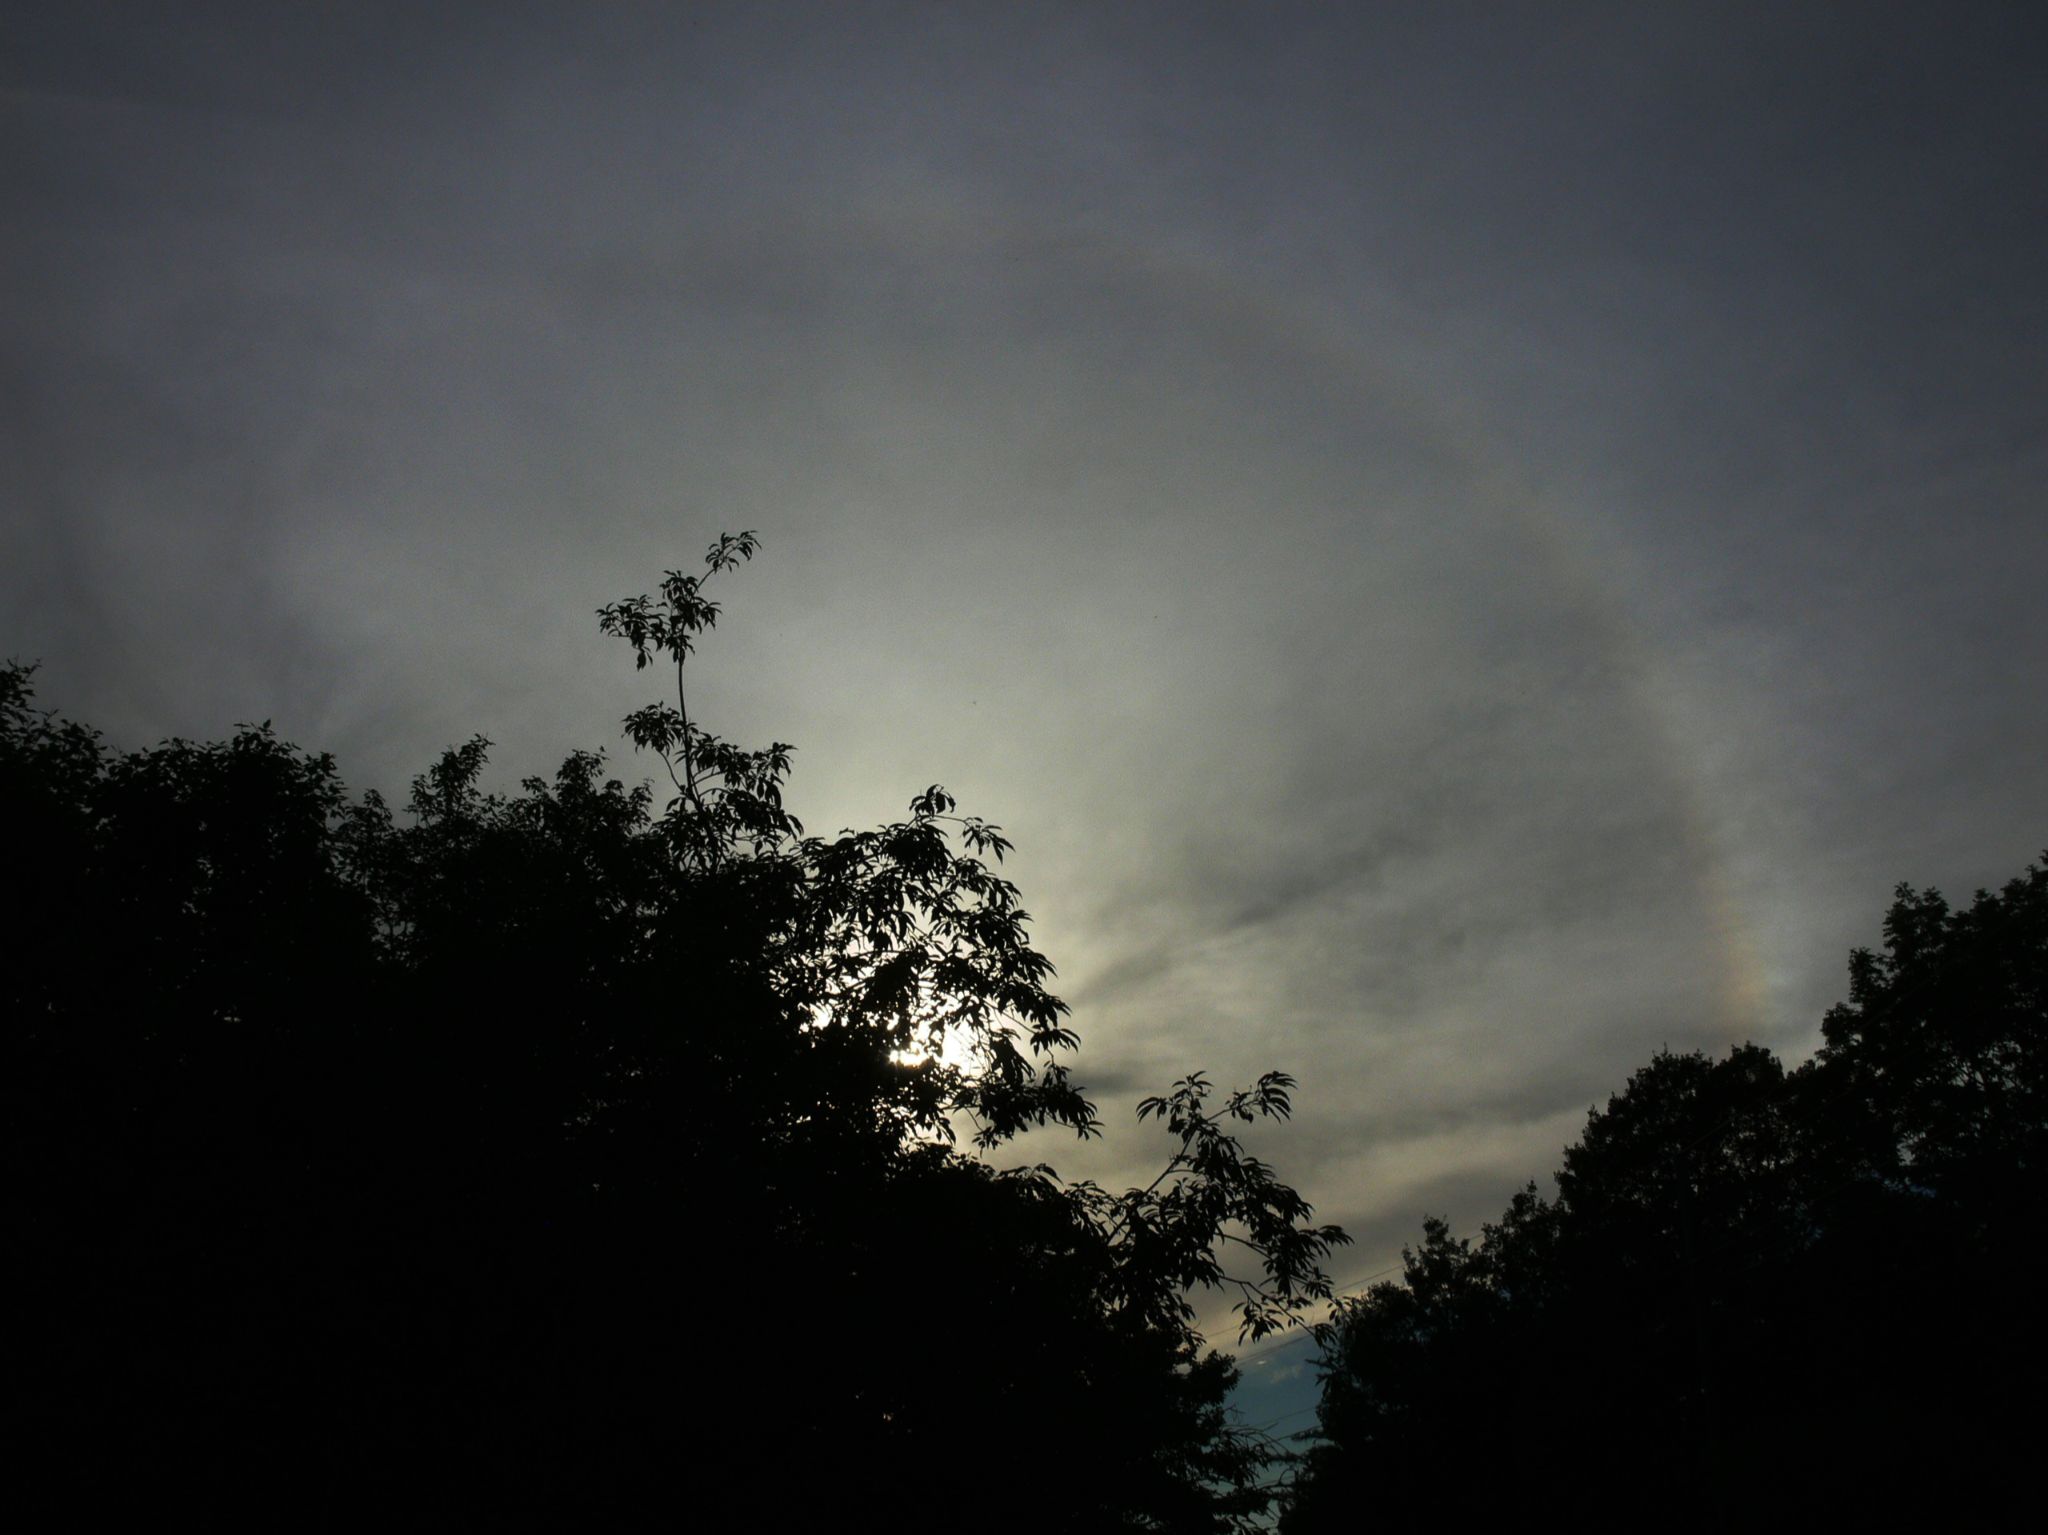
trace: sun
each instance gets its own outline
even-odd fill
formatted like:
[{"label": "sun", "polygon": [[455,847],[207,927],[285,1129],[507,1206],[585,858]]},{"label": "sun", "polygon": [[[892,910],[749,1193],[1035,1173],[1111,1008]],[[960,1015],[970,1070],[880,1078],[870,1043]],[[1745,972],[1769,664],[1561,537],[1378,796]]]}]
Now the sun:
[{"label": "sun", "polygon": [[[889,1060],[898,1066],[915,1067],[933,1063],[965,1073],[971,1072],[982,1063],[976,1045],[976,1030],[962,1021],[937,1029],[934,1042],[934,1009],[910,1028],[908,1042],[889,1051]],[[833,1009],[827,1004],[812,1007],[809,1021],[801,1026],[804,1032],[827,1030],[834,1024]]]},{"label": "sun", "polygon": [[892,1050],[890,1060],[897,1065],[916,1066],[934,1063],[965,1072],[973,1068],[977,1063],[973,1030],[957,1024],[941,1030],[934,1050],[928,1037],[911,1046]]}]

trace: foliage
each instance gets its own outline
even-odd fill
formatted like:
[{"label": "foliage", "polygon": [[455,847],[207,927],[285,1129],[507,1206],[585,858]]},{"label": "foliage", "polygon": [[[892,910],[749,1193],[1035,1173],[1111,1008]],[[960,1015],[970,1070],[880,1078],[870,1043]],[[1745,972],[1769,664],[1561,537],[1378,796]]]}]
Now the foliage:
[{"label": "foliage", "polygon": [[1827,1013],[1819,1070],[1846,1134],[1866,1130],[1856,1143],[1868,1171],[1891,1182],[1909,1182],[1951,1201],[2004,1200],[2007,1177],[2037,1176],[2048,1160],[2048,924],[2048,869],[2034,866],[1995,895],[1980,891],[1970,907],[1953,911],[1939,892],[1901,885],[1884,926],[1884,952],[1856,951],[1850,965],[1850,1000]]},{"label": "foliage", "polygon": [[2044,1042],[2048,1042],[2048,869],[2038,867],[1962,911],[1902,885],[1885,927],[1885,952],[1851,957],[1851,1000],[1828,1013],[1818,1054],[1795,1072],[1752,1044],[1721,1059],[1662,1053],[1632,1078],[1565,1153],[1553,1202],[1529,1186],[1473,1246],[1430,1219],[1402,1279],[1347,1303],[1325,1335],[1319,1431],[1282,1527],[1304,1532],[1349,1526],[1364,1508],[1395,1529],[1479,1514],[1491,1499],[1464,1493],[1456,1470],[1478,1460],[1511,1478],[1524,1511],[1582,1518],[1594,1491],[1618,1522],[1707,1527],[1743,1520],[1927,1514],[1967,1522],[2023,1490],[2028,1430],[2006,1407],[2008,1380],[2029,1379],[2045,1360],[2031,1275],[2044,1237]]},{"label": "foliage", "polygon": [[414,782],[404,817],[258,726],[226,742],[112,752],[91,731],[32,710],[27,668],[0,675],[0,776],[16,857],[6,887],[7,1100],[34,1338],[18,1373],[36,1413],[28,1450],[48,1468],[104,1464],[101,1493],[297,1511],[371,1502],[636,1517],[663,1505],[740,1523],[796,1526],[866,1505],[901,1526],[1111,1529],[1228,1529],[1258,1516],[1272,1450],[1225,1413],[1233,1371],[1194,1331],[1191,1286],[1232,1286],[1250,1337],[1284,1324],[1330,1289],[1319,1262],[1342,1238],[1226,1128],[1288,1113],[1291,1080],[1278,1072],[1214,1105],[1199,1073],[1147,1105],[1176,1143],[1151,1186],[1121,1194],[984,1159],[1028,1126],[1099,1134],[1097,1115],[1065,1064],[1077,1041],[1002,865],[1009,841],[932,786],[892,825],[820,839],[782,806],[791,747],[741,750],[688,716],[682,667],[720,612],[704,589],[757,552],[744,533],[714,543],[703,570],[599,611],[643,666],[673,663],[677,698],[630,714],[626,734],[662,761],[673,797],[607,777],[602,754],[580,752],[511,795],[484,789],[488,741],[456,747]]}]

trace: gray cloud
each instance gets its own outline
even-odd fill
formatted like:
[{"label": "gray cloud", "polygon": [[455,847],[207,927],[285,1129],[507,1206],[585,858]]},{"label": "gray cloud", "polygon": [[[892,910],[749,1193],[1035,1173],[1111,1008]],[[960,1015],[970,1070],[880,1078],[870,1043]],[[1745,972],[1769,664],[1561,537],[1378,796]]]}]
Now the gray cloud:
[{"label": "gray cloud", "polygon": [[[0,312],[1,649],[43,659],[46,698],[134,743],[268,716],[364,784],[396,789],[444,743],[485,732],[507,779],[614,735],[640,691],[589,617],[732,526],[764,530],[765,556],[734,579],[698,695],[714,729],[799,743],[795,807],[822,830],[888,816],[935,778],[1016,835],[1018,879],[1077,1009],[1087,1079],[1113,1113],[1197,1065],[1225,1080],[1279,1065],[1301,1076],[1300,1119],[1263,1149],[1369,1249],[1394,1250],[1426,1207],[1469,1223],[1493,1212],[1651,1051],[1756,1039],[1799,1053],[1898,878],[1963,890],[2010,875],[2041,846],[2043,356],[2041,26],[2026,7],[1633,7],[1048,7],[292,9],[10,8]],[[1106,1178],[1143,1165],[1137,1141],[1030,1150]]]}]

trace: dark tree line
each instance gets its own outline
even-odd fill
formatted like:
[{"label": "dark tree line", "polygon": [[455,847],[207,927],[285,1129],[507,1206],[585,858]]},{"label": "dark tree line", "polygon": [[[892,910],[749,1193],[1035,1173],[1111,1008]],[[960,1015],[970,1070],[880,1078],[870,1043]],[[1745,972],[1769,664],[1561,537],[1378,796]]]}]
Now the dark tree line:
[{"label": "dark tree line", "polygon": [[1197,1075],[1140,1110],[1166,1132],[1158,1181],[1120,1194],[990,1157],[1029,1125],[1097,1133],[1096,1113],[1063,1064],[1076,1040],[1000,861],[1008,842],[933,787],[895,825],[819,839],[782,808],[791,749],[741,750],[687,717],[682,662],[719,613],[703,589],[755,551],[744,534],[714,544],[703,571],[601,611],[601,626],[674,673],[675,699],[635,712],[626,729],[670,777],[662,795],[608,778],[600,755],[580,753],[510,796],[484,792],[485,741],[452,750],[416,782],[404,813],[345,792],[333,764],[250,728],[229,741],[114,752],[87,728],[32,709],[27,668],[0,672],[8,1133],[18,1506],[70,1514],[109,1504],[291,1521],[338,1510],[606,1521],[707,1518],[721,1528],[1236,1529],[1261,1512],[1271,1447],[1225,1414],[1234,1369],[1194,1331],[1191,1289],[1231,1285],[1248,1336],[1274,1329],[1329,1290],[1320,1262],[1342,1236],[1236,1141],[1234,1126],[1288,1113],[1286,1076],[1220,1095]]},{"label": "dark tree line", "polygon": [[2047,1359],[2041,1298],[2048,1204],[2048,868],[2037,868],[1956,910],[1937,893],[1899,887],[1879,951],[1852,956],[1850,1000],[1828,1012],[1818,1053],[1795,1071],[1753,1044],[1722,1058],[1664,1053],[1638,1072],[1565,1153],[1554,1200],[1528,1187],[1472,1242],[1430,1219],[1402,1277],[1344,1305],[1325,1339],[1319,1426],[1282,1528],[1296,1532],[1490,1523],[1501,1509],[1599,1527],[1730,1528],[1925,1518],[1970,1528],[2039,1502],[2037,1388]]}]

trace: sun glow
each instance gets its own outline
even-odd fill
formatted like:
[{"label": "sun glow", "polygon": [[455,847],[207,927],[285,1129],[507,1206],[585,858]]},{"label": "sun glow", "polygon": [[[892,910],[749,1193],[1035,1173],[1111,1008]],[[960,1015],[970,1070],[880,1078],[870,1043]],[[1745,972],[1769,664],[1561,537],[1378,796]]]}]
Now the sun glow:
[{"label": "sun glow", "polygon": [[892,1051],[890,1058],[896,1065],[919,1066],[932,1062],[962,1071],[970,1070],[976,1063],[973,1032],[964,1026],[955,1025],[940,1032],[936,1041],[936,1048],[928,1035],[911,1044]]},{"label": "sun glow", "polygon": [[[933,1063],[964,1072],[973,1070],[980,1062],[974,1030],[965,1024],[938,1027],[928,1021],[915,1024],[909,1031],[905,1042],[889,1052],[889,1059],[893,1064],[912,1067]],[[822,1031],[832,1028],[835,1021],[831,1007],[819,1006],[812,1009],[810,1021],[802,1026],[805,1032]]]}]

